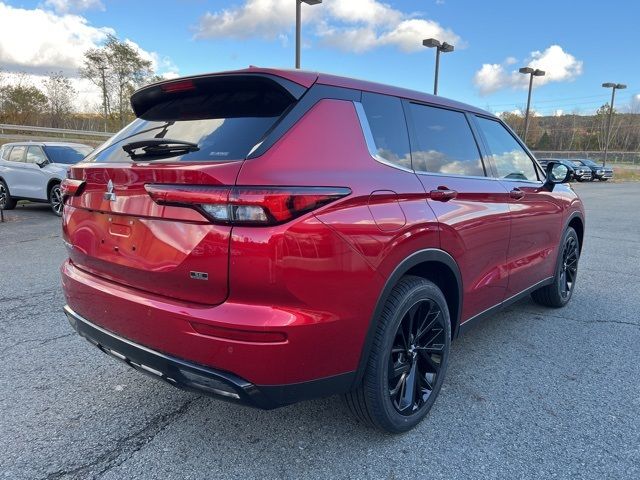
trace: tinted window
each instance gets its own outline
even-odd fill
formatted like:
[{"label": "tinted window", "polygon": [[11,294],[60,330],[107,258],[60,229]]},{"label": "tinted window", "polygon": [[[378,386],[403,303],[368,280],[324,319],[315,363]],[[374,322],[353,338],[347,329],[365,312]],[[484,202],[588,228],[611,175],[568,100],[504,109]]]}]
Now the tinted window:
[{"label": "tinted window", "polygon": [[164,139],[195,143],[200,150],[170,157],[169,161],[195,161],[212,162],[243,159],[295,100],[291,95],[272,82],[267,85],[264,81],[257,83],[251,81],[235,82],[226,81],[223,83],[194,88],[186,92],[164,94],[137,119],[105,144],[95,156],[91,155],[87,160],[99,162],[120,162],[130,160],[122,147],[128,143],[151,139]]},{"label": "tinted window", "polygon": [[412,137],[412,150],[413,166],[416,171],[473,176],[484,176],[485,174],[479,151],[465,115],[461,112],[415,104],[411,104],[410,108],[415,138]]},{"label": "tinted window", "polygon": [[27,150],[26,161],[28,163],[30,163],[37,164],[47,160],[42,150],[39,146],[29,146]]},{"label": "tinted window", "polygon": [[44,148],[48,156],[52,163],[70,164],[74,164],[79,162],[93,150],[89,147],[56,146],[45,146]]},{"label": "tinted window", "polygon": [[368,93],[364,92],[362,98],[362,103],[374,140],[378,155],[392,164],[411,169],[411,160],[408,134],[402,104],[400,99],[383,95]]},{"label": "tinted window", "polygon": [[477,117],[479,126],[487,142],[487,146],[492,154],[499,178],[526,180],[539,180],[533,162],[522,147],[503,125],[496,121],[480,117]]},{"label": "tinted window", "polygon": [[23,162],[24,158],[24,155],[26,148],[25,146],[14,146],[11,151],[9,155],[9,160],[15,162]]}]

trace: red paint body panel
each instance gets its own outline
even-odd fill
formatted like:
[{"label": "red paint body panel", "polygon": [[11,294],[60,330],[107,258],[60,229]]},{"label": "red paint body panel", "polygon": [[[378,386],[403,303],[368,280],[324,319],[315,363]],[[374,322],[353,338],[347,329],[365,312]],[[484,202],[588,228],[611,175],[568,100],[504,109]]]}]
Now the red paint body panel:
[{"label": "red paint body panel", "polygon": [[435,213],[441,229],[441,240],[440,247],[454,258],[458,264],[462,277],[464,299],[461,322],[501,302],[504,298],[508,282],[507,252],[509,245],[511,222],[507,192],[500,182],[487,178],[468,178],[457,176],[447,176],[420,174],[419,177],[426,191],[436,190],[440,187],[446,187],[459,193],[455,199],[445,202],[430,200],[429,204]]},{"label": "red paint body panel", "polygon": [[[454,258],[461,275],[462,323],[553,274],[559,239],[571,213],[584,214],[580,201],[569,186],[559,185],[552,192],[530,184],[475,177],[421,174],[377,162],[371,155],[354,104],[348,100],[324,99],[317,102],[258,158],[224,162],[105,164],[81,164],[71,169],[72,178],[87,182],[81,194],[67,198],[63,221],[64,238],[70,247],[70,259],[62,267],[63,286],[68,304],[75,312],[108,331],[163,353],[234,374],[256,385],[294,384],[356,371],[378,301],[392,272],[409,256],[424,249],[440,249]],[[279,226],[215,225],[193,208],[156,205],[143,186],[153,184],[298,187],[347,187],[351,194]],[[254,68],[231,73],[276,75],[308,88],[317,83],[386,94],[478,112],[482,111],[426,94],[322,74]],[[249,342],[205,335],[194,330],[192,322],[214,328],[275,334],[263,336],[284,341]],[[436,202],[428,193],[441,187],[457,191],[457,198]],[[516,185],[526,193],[522,201],[511,200],[508,189]],[[114,184],[115,202],[104,199],[109,179]],[[191,271],[209,274],[206,281],[190,278]]]},{"label": "red paint body panel", "polygon": [[508,254],[509,283],[507,291],[507,297],[517,294],[532,285],[554,275],[559,243],[563,232],[564,215],[567,205],[555,194],[545,189],[539,184],[534,184],[530,182],[510,181],[502,181],[506,189],[518,188],[524,192],[524,197],[519,200],[510,200],[510,206],[512,230]]}]

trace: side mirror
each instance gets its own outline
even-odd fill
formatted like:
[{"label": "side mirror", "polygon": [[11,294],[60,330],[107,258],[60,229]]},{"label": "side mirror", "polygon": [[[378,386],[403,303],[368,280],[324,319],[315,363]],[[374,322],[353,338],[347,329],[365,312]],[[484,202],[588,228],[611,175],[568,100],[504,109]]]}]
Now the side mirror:
[{"label": "side mirror", "polygon": [[546,177],[545,186],[551,190],[555,184],[566,183],[570,181],[574,172],[572,169],[563,163],[550,161],[546,167]]}]

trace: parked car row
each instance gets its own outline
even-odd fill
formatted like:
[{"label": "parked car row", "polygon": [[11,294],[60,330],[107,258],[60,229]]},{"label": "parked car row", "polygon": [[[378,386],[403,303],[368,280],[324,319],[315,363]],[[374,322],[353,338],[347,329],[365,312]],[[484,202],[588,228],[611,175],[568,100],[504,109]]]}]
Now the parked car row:
[{"label": "parked car row", "polygon": [[9,143],[0,147],[0,208],[7,210],[14,209],[18,200],[27,200],[50,204],[53,212],[58,216],[62,215],[63,204],[60,186],[63,179],[67,177],[67,172],[71,165],[76,164],[93,151],[92,147],[86,145],[74,143],[44,142],[25,142],[21,143]]},{"label": "parked car row", "polygon": [[613,169],[610,167],[605,167],[589,159],[539,159],[539,163],[544,167],[551,161],[562,163],[569,167],[573,173],[573,178],[579,182],[599,180],[602,181],[606,181],[613,178]]}]

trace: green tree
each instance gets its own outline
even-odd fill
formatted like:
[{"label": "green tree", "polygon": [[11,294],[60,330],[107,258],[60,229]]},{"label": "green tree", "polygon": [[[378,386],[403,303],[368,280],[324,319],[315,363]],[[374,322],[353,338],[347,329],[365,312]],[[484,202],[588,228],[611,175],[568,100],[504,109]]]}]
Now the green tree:
[{"label": "green tree", "polygon": [[14,85],[9,85],[3,88],[3,94],[2,109],[0,113],[2,123],[9,123],[23,125],[28,125],[32,122],[37,121],[39,117],[46,108],[47,104],[47,98],[43,92],[33,85],[25,84],[22,80]]},{"label": "green tree", "polygon": [[538,150],[548,150],[551,146],[551,141],[549,133],[545,130],[540,138],[537,143],[536,148]]},{"label": "green tree", "polygon": [[100,88],[103,93],[103,112],[106,118],[114,117],[121,128],[131,119],[132,114],[129,102],[129,98],[133,91],[148,82],[153,76],[152,65],[151,61],[144,59],[136,49],[130,43],[123,41],[112,35],[108,35],[107,39],[103,46],[86,52],[83,66],[79,72],[81,77],[91,81]]}]

